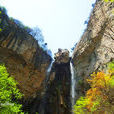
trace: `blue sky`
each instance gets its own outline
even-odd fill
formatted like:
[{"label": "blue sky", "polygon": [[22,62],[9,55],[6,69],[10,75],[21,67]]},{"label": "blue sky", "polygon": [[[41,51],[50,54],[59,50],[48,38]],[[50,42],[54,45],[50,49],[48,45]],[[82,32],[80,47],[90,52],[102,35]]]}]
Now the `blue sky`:
[{"label": "blue sky", "polygon": [[89,16],[92,9],[92,3],[95,3],[95,0],[0,0],[0,5],[5,6],[8,11],[8,15],[21,21],[25,25],[29,26],[30,27],[34,27],[38,26],[42,31],[45,41],[46,42],[48,43],[48,48],[52,50],[53,53],[57,52],[57,49],[60,48],[64,49],[66,48],[70,50],[74,45],[76,43],[80,40],[81,37],[85,28],[86,28],[86,25],[84,25],[84,21],[88,19]]}]

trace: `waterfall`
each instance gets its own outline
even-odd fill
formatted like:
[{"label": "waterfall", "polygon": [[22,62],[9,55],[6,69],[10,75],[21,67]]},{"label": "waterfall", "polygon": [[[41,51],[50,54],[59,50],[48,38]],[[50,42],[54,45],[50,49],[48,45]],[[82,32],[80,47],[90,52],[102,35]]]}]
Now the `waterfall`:
[{"label": "waterfall", "polygon": [[54,60],[53,62],[53,59],[47,70],[47,73],[50,73]]},{"label": "waterfall", "polygon": [[39,107],[40,114],[45,114],[45,110],[47,98],[47,93],[46,93],[48,86],[48,82],[50,78],[50,74],[53,64],[54,61],[52,59],[51,63],[48,68],[46,72],[46,77],[44,83],[44,90],[42,96],[43,96],[41,102],[40,106]]},{"label": "waterfall", "polygon": [[45,82],[47,83],[50,77],[50,74],[53,64],[54,61],[52,59],[51,63],[48,68],[46,74],[46,78]]},{"label": "waterfall", "polygon": [[75,89],[76,83],[75,74],[75,70],[72,63],[70,61],[70,65],[71,75],[71,100],[72,107],[73,109],[73,105],[75,104],[75,98],[76,94]]}]

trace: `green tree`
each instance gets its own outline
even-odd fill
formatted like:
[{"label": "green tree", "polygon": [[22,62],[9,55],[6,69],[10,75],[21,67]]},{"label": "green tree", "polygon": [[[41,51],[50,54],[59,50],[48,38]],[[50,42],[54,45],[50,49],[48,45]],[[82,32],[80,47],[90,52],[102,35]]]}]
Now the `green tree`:
[{"label": "green tree", "polygon": [[[17,82],[13,79],[15,78],[9,77],[9,75],[7,71],[5,66],[4,65],[0,65],[0,114],[11,114],[22,113],[21,109],[22,105],[16,102],[16,101],[22,97],[22,95],[19,91],[19,89],[17,89]],[[15,101],[13,100],[11,99],[15,99]]]},{"label": "green tree", "polygon": [[103,0],[106,2],[114,2],[114,0]]}]

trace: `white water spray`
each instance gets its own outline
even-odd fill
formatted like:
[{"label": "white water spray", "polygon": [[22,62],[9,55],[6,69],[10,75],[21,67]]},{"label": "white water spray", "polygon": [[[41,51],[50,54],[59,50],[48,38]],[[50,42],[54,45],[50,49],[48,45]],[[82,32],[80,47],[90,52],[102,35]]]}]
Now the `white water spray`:
[{"label": "white water spray", "polygon": [[53,65],[54,60],[53,62],[53,59],[47,70],[46,77],[46,81],[47,83],[50,77],[50,73]]},{"label": "white water spray", "polygon": [[50,73],[52,66],[54,61],[52,61],[47,70],[47,73]]},{"label": "white water spray", "polygon": [[73,109],[73,105],[75,104],[75,98],[76,94],[75,89],[76,84],[75,75],[75,70],[72,63],[70,61],[70,65],[71,75],[71,98],[72,107]]}]

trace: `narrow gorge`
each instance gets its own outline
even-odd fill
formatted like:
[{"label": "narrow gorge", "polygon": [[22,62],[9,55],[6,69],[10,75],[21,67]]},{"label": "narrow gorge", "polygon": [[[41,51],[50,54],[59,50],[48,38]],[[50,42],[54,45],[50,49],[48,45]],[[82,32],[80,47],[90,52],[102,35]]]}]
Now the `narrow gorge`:
[{"label": "narrow gorge", "polygon": [[10,20],[8,16],[4,14],[0,14],[0,18],[2,18],[1,24],[3,31],[0,32],[0,64],[5,64],[8,72],[18,83],[18,87],[20,92],[24,94],[23,98],[18,101],[23,105],[22,109],[25,113],[32,114],[73,114],[73,107],[80,96],[85,96],[86,92],[90,87],[86,80],[93,72],[103,71],[106,72],[107,64],[112,61],[114,61],[114,14],[112,13],[114,6],[114,2],[105,2],[102,0],[96,0],[95,6],[89,18],[88,25],[81,38],[74,49],[71,57],[70,52],[66,49],[58,49],[58,52],[54,54],[54,59],[42,48],[38,44],[37,40],[25,30],[19,27],[17,24]]}]

